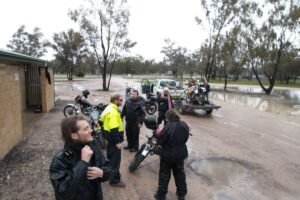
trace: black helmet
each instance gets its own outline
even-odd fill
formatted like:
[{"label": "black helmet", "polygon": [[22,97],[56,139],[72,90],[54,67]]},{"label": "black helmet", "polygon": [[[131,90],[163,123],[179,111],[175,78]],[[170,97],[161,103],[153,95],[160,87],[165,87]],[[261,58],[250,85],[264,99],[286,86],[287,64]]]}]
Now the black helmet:
[{"label": "black helmet", "polygon": [[87,98],[90,93],[87,89],[85,90],[83,90],[82,93],[85,98]]},{"label": "black helmet", "polygon": [[145,117],[144,121],[145,125],[148,129],[155,130],[156,130],[158,126],[157,127],[156,116],[154,115],[149,115]]}]

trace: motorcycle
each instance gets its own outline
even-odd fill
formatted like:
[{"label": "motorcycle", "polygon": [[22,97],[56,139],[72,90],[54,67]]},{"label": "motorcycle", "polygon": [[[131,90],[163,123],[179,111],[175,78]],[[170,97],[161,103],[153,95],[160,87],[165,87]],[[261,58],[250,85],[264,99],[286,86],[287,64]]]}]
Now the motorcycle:
[{"label": "motorcycle", "polygon": [[106,149],[107,145],[107,140],[105,138],[104,134],[101,129],[101,128],[98,123],[98,121],[100,117],[100,113],[97,109],[93,109],[90,113],[90,117],[89,115],[90,120],[90,122],[89,120],[92,130],[93,130],[92,135],[98,142],[101,148],[102,149]]},{"label": "motorcycle", "polygon": [[[70,116],[79,114],[80,112],[84,114],[85,116],[89,117],[91,111],[94,109],[98,110],[101,114],[107,105],[108,104],[105,104],[101,103],[97,105],[94,105],[90,103],[90,102],[86,100],[89,97],[87,96],[91,93],[87,90],[83,90],[85,91],[82,91],[82,95],[77,95],[74,100],[75,102],[75,104],[69,104],[64,107],[63,112],[65,117],[69,117]],[[79,103],[79,109],[78,106],[77,106]]]},{"label": "motorcycle", "polygon": [[195,85],[189,95],[187,90],[186,101],[187,103],[191,103],[195,105],[203,105],[209,103],[205,94],[206,92],[206,88],[204,86],[200,85]]},{"label": "motorcycle", "polygon": [[145,110],[149,115],[153,115],[157,110],[157,106],[155,98],[152,98],[155,96],[152,94],[148,94],[146,95],[147,99],[144,102]]},{"label": "motorcycle", "polygon": [[158,126],[156,122],[156,117],[152,115],[148,115],[150,116],[146,116],[144,122],[146,127],[149,129],[153,130],[152,135],[151,137],[147,136],[147,142],[143,144],[139,150],[136,154],[134,158],[130,163],[128,168],[130,172],[132,172],[138,168],[139,166],[148,155],[155,155],[153,154],[159,155],[161,150],[161,146],[157,144],[157,139],[155,134]]}]

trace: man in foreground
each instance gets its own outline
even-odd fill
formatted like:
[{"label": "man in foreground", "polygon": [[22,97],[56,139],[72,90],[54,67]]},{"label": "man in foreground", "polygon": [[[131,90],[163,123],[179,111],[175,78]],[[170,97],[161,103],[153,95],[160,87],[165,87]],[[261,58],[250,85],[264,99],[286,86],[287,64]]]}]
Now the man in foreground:
[{"label": "man in foreground", "polygon": [[55,155],[51,163],[49,170],[50,179],[54,189],[56,200],[80,200],[84,199],[89,200],[102,200],[103,198],[102,190],[100,182],[108,180],[110,176],[110,169],[105,166],[106,160],[100,150],[100,148],[95,139],[95,142],[91,136],[92,130],[83,116],[78,115],[67,118],[64,118],[61,123],[61,131],[64,142],[64,148],[57,153]]}]

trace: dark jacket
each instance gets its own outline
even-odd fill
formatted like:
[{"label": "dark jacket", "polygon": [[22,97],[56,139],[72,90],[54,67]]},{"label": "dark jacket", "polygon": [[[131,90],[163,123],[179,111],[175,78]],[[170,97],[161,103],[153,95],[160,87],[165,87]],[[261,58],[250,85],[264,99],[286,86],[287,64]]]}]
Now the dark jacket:
[{"label": "dark jacket", "polygon": [[189,129],[187,125],[184,121],[179,120],[172,122],[168,122],[164,127],[162,131],[157,135],[158,143],[158,144],[162,146],[161,157],[163,159],[167,161],[172,162],[181,161],[188,157],[188,153],[186,143],[189,137]]},{"label": "dark jacket", "polygon": [[146,114],[143,109],[143,99],[141,98],[139,98],[135,100],[129,99],[127,99],[122,110],[121,117],[123,118],[125,115],[126,122],[129,123],[136,123],[143,124],[144,119]]},{"label": "dark jacket", "polygon": [[[169,110],[168,101],[168,97],[162,96],[160,93],[157,97],[157,99],[156,99],[158,103],[158,111],[165,112]],[[171,103],[171,107],[174,108],[174,105],[173,104],[171,95],[170,94]]]},{"label": "dark jacket", "polygon": [[[110,168],[106,167],[106,159],[101,152],[99,147],[95,140],[90,145],[90,146],[94,153],[89,163],[81,160],[81,149],[86,145],[84,144],[78,143],[70,145],[65,145],[64,149],[60,150],[54,157],[51,163],[49,170],[50,179],[52,184],[54,188],[55,196],[57,200],[102,200],[103,198],[102,190],[100,182],[107,181],[111,173]],[[87,170],[89,166],[95,166],[101,168],[103,171],[103,177],[98,179],[92,180],[87,180]]]}]

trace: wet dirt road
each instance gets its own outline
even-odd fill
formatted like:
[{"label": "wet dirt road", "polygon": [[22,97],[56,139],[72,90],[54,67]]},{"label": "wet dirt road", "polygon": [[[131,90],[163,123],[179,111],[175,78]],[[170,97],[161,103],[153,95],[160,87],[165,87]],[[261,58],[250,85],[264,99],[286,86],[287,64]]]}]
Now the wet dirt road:
[{"label": "wet dirt road", "polygon": [[[181,118],[190,125],[192,135],[188,143],[189,157],[186,161],[186,169],[188,188],[188,194],[186,199],[196,200],[201,199],[227,200],[250,199],[279,199],[300,199],[300,119],[296,117],[284,116],[258,111],[248,107],[226,103],[219,101],[214,101],[215,104],[223,106],[222,108],[208,116],[200,111],[184,115]],[[13,153],[9,154],[0,164],[0,199],[53,199],[53,192],[48,177],[47,171],[53,152],[62,146],[59,133],[59,122],[63,117],[61,111],[66,101],[71,100],[85,87],[91,90],[90,100],[94,102],[108,102],[110,93],[96,90],[101,86],[99,80],[70,83],[60,82],[56,84],[56,90],[57,106],[52,112],[45,114],[27,130],[32,133],[18,145]],[[122,155],[121,172],[123,180],[127,183],[126,189],[118,189],[110,187],[107,183],[102,184],[105,199],[118,199],[122,200],[133,199],[152,199],[157,187],[159,160],[157,156],[149,156],[134,173],[129,173],[127,167],[135,154],[123,150]],[[136,82],[118,77],[113,77],[111,86],[112,92],[124,92],[126,82],[137,86]],[[171,178],[167,199],[176,199],[176,190],[173,178]],[[146,140],[146,134],[150,135],[151,131],[142,127],[139,144]]]}]

